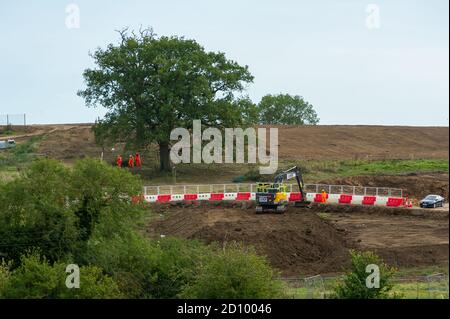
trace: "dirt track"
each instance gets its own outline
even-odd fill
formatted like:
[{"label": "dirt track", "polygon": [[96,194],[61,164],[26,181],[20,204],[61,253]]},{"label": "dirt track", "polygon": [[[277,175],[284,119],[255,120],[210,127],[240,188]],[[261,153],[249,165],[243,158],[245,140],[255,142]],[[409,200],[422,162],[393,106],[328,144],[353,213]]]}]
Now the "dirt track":
[{"label": "dirt track", "polygon": [[429,210],[413,210],[352,206],[332,206],[322,207],[316,206],[311,209],[300,209],[292,207],[284,214],[255,214],[251,203],[209,203],[193,203],[180,207],[168,204],[152,206],[154,210],[159,213],[162,218],[150,224],[148,230],[149,236],[167,235],[199,239],[207,243],[216,241],[222,243],[233,240],[239,241],[255,246],[258,252],[267,256],[272,265],[281,270],[284,276],[290,276],[337,273],[342,271],[349,264],[348,249],[353,248],[376,251],[390,264],[404,267],[448,264],[449,239],[448,234],[448,212],[433,212]]},{"label": "dirt track", "polygon": [[417,127],[395,126],[360,126],[334,125],[320,126],[284,126],[279,128],[279,155],[281,159],[289,159],[293,160],[306,159],[322,160],[327,159],[412,159],[416,158],[436,159],[448,159],[449,141],[449,127]]}]

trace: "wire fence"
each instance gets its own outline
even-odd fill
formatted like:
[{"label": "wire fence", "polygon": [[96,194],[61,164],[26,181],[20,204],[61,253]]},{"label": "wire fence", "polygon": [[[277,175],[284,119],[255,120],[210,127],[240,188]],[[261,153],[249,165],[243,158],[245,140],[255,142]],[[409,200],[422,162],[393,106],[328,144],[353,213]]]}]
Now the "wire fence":
[{"label": "wire fence", "polygon": [[[425,276],[407,277],[392,278],[393,287],[390,293],[390,297],[394,298],[417,299],[449,299],[449,276],[445,273],[437,273]],[[279,278],[285,283],[284,290],[284,294],[286,298],[299,299],[326,299],[333,298],[336,285],[342,277],[327,277],[318,275],[302,278]]]},{"label": "wire fence", "polygon": [[26,114],[0,114],[0,126],[25,126],[27,125],[26,118]]},{"label": "wire fence", "polygon": [[[177,194],[186,194],[217,193],[256,192],[256,184],[234,183],[236,184],[213,184],[191,185],[172,185],[150,186],[144,186],[144,195]],[[376,196],[382,196],[403,197],[403,190],[398,188],[378,187],[367,187],[361,186],[339,185],[310,184],[304,184],[304,191],[308,193],[318,193],[324,190],[329,194],[344,194],[353,195]],[[288,184],[288,192],[299,192],[298,184]]]}]

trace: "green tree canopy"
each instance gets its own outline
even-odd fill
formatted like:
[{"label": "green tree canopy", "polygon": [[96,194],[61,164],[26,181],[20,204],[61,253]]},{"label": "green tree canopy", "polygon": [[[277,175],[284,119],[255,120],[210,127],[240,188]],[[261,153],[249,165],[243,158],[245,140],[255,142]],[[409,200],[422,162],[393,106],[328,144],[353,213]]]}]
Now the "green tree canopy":
[{"label": "green tree canopy", "polygon": [[117,169],[95,159],[86,159],[78,161],[71,170],[55,160],[43,159],[32,164],[20,177],[0,185],[0,256],[5,256],[17,264],[22,254],[32,247],[40,249],[48,260],[52,262],[67,256],[79,256],[85,249],[88,240],[96,233],[100,233],[106,236],[111,236],[112,230],[115,237],[128,232],[130,228],[138,222],[143,213],[142,207],[132,204],[130,198],[142,191],[140,180],[125,170]]},{"label": "green tree canopy", "polygon": [[113,141],[124,141],[129,145],[142,148],[154,143],[159,145],[161,170],[169,170],[170,131],[177,127],[191,128],[193,119],[200,119],[205,126],[236,126],[246,118],[242,116],[249,104],[247,98],[241,96],[246,84],[254,81],[247,66],[240,66],[237,62],[227,59],[222,52],[208,52],[196,41],[174,36],[156,36],[152,30],[142,30],[137,34],[124,30],[120,32],[121,40],[117,45],[111,44],[104,49],[99,48],[91,55],[97,68],[84,70],[86,88],[77,94],[84,98],[88,106],[101,105],[108,110],[104,119],[99,120],[94,130],[102,142]]},{"label": "green tree canopy", "polygon": [[5,264],[0,263],[0,298],[31,298],[35,299],[42,298],[61,298],[78,299],[99,298],[103,299],[110,298],[119,298],[123,297],[116,282],[110,277],[104,274],[101,268],[94,266],[84,266],[80,267],[80,288],[76,289],[69,289],[65,286],[65,282],[67,274],[65,270],[66,264],[60,262],[50,263],[46,258],[41,256],[37,251],[31,251],[21,256],[21,263],[19,267],[13,271],[9,271]]},{"label": "green tree canopy", "polygon": [[[369,251],[361,252],[353,250],[350,251],[351,259],[351,268],[337,284],[335,288],[335,296],[340,299],[381,299],[388,298],[391,290],[393,286],[392,282],[392,278],[396,271],[395,267],[390,267],[380,259],[381,258],[374,253]],[[375,265],[379,267],[379,288],[369,288],[366,282],[369,275],[366,267],[369,265]]]},{"label": "green tree canopy", "polygon": [[278,95],[267,95],[262,98],[258,105],[259,119],[260,124],[289,125],[300,125],[309,124],[314,125],[318,123],[319,119],[316,112],[311,104],[306,101],[299,95],[292,96],[288,94],[280,94]]}]

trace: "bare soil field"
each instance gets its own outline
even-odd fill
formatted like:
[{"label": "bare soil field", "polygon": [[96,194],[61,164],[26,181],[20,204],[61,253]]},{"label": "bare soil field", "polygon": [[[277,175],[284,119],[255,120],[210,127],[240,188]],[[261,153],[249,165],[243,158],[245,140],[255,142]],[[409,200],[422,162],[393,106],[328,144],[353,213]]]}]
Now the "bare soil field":
[{"label": "bare soil field", "polygon": [[[347,126],[319,125],[317,126],[279,126],[279,156],[281,160],[303,160],[307,159],[322,160],[351,159],[448,159],[449,149],[449,127],[417,127],[395,126]],[[19,142],[32,136],[45,135],[47,139],[41,144],[40,152],[61,160],[91,156],[98,156],[103,150],[95,144],[94,136],[90,128],[93,124],[65,124],[63,125],[31,125],[26,128],[28,134],[21,134],[16,137]],[[107,149],[105,155],[110,155]]]},{"label": "bare soil field", "polygon": [[390,264],[401,267],[411,267],[442,264],[448,264],[449,237],[448,232],[448,211],[435,211],[415,209],[351,206],[314,206],[310,209],[290,207],[285,214],[255,214],[253,203],[225,202],[193,202],[185,204],[166,204],[152,205],[152,210],[160,216],[147,227],[148,236],[175,236],[192,239],[198,239],[206,243],[217,242],[223,245],[230,241],[239,241],[255,247],[259,253],[265,255],[273,266],[279,269],[284,276],[292,276],[322,274],[330,274],[342,272],[349,262],[348,249],[374,250]]},{"label": "bare soil field", "polygon": [[318,125],[320,126],[284,126],[279,128],[279,155],[281,159],[313,159],[317,160],[324,159],[448,159],[449,141],[449,127],[417,127],[395,126],[349,126],[345,125],[331,126]]}]

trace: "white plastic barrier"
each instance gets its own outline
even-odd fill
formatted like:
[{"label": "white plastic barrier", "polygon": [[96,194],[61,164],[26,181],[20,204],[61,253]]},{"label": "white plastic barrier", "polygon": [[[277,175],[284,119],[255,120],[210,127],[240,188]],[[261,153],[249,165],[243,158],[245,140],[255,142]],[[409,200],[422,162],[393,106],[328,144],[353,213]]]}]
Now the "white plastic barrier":
[{"label": "white plastic barrier", "polygon": [[[253,201],[256,199],[256,193],[242,192],[244,193],[231,192],[233,193],[211,193],[189,194],[171,194],[149,195],[144,196],[145,201],[150,203],[159,202],[174,202],[178,201],[205,200],[211,200],[215,201],[226,200],[235,200],[244,201],[248,200]],[[377,206],[394,206],[392,207],[404,206],[404,199],[400,197],[370,196],[339,194],[328,194],[327,199],[325,203],[334,204],[343,204]],[[311,202],[320,203],[322,202],[322,193],[306,193],[306,200]],[[287,193],[287,197],[289,201],[295,201],[300,200],[300,193]]]}]

